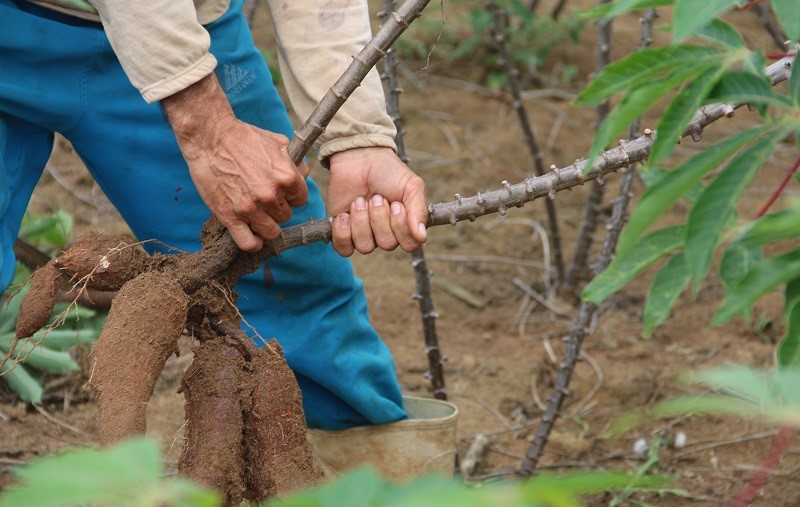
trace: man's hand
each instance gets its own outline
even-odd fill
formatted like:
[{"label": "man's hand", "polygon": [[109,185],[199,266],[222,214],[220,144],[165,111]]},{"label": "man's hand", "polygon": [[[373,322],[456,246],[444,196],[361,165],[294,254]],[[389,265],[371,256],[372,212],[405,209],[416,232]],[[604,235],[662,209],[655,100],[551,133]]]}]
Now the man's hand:
[{"label": "man's hand", "polygon": [[386,250],[394,250],[398,245],[404,250],[410,252],[417,250],[427,237],[426,226],[428,215],[424,182],[388,148],[358,148],[336,153],[330,157],[330,179],[326,204],[328,213],[334,216],[332,227],[334,248],[343,256],[350,256],[356,250],[364,254],[372,252],[377,247]]},{"label": "man's hand", "polygon": [[292,214],[291,208],[306,204],[308,193],[305,179],[310,169],[305,165],[295,166],[288,154],[289,141],[285,136],[260,129],[236,119],[228,101],[213,72],[206,78],[161,102],[189,168],[192,179],[206,205],[228,230],[239,248],[246,251],[258,251],[263,245],[263,241],[277,238],[280,234],[279,224],[288,221]]}]

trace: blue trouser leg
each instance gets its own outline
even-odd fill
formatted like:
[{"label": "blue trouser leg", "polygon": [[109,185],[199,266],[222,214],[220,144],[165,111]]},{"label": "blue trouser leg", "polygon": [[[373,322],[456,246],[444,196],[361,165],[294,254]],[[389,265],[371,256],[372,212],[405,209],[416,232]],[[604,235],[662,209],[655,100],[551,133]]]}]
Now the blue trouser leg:
[{"label": "blue trouser leg", "polygon": [[0,112],[0,247],[2,251],[0,257],[0,289],[5,289],[13,278],[15,265],[13,245],[19,231],[20,223],[29,201],[19,196],[30,196],[51,153],[53,136],[51,132]]},{"label": "blue trouser leg", "polygon": [[[44,91],[54,103],[47,112],[35,107],[27,108],[18,90],[4,88],[4,74],[0,71],[0,110],[62,133],[71,141],[87,166],[139,239],[154,239],[181,250],[192,251],[199,249],[198,234],[209,213],[196,191],[172,133],[158,106],[146,104],[127,80],[101,29],[82,22],[73,27],[58,21],[60,17],[27,6],[24,14],[12,0],[0,0],[0,63],[15,73],[37,74],[36,80],[52,87]],[[238,305],[247,323],[264,339],[278,338],[303,392],[306,415],[311,428],[336,429],[395,421],[405,417],[391,355],[369,322],[362,283],[354,277],[350,263],[336,254],[329,245],[316,244],[286,252],[266,262],[266,268],[247,276],[235,287],[240,296]],[[245,21],[240,13],[240,1],[234,1],[230,12],[207,27],[212,37],[212,50],[219,62],[217,74],[239,118],[266,129],[292,136],[292,127],[262,57],[253,44]],[[39,52],[62,51],[71,45],[69,58],[51,65],[28,68],[22,60],[15,69],[12,48],[27,45]],[[309,203],[295,211],[290,225],[325,216],[324,205],[317,185],[309,178]],[[58,33],[45,39],[35,34],[46,27]],[[3,261],[12,259],[3,240]],[[28,194],[12,195],[12,199],[27,202]]]}]

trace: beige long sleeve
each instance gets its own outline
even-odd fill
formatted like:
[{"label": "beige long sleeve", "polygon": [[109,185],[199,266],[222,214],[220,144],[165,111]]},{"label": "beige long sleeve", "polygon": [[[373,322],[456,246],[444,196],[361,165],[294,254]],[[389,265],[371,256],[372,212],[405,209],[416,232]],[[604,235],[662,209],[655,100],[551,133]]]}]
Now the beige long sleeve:
[{"label": "beige long sleeve", "polygon": [[[372,39],[366,0],[267,0],[274,25],[279,47],[278,55],[282,76],[290,102],[299,118],[306,119],[317,103],[341,75],[350,63],[353,56]],[[383,88],[377,71],[373,69],[335,116],[319,140],[320,158],[324,159],[334,153],[357,147],[385,146],[396,150],[394,139],[396,131],[394,124],[386,112]]]}]

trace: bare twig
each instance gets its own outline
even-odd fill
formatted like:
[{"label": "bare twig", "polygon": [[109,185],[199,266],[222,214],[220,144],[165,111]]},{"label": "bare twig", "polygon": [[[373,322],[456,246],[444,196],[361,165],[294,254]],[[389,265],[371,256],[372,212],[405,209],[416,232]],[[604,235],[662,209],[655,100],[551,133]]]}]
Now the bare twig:
[{"label": "bare twig", "polygon": [[256,9],[259,3],[259,0],[245,0],[242,9],[246,20],[252,31],[253,26],[253,22],[255,15]]},{"label": "bare twig", "polygon": [[30,269],[35,270],[47,264],[51,259],[50,255],[43,252],[33,245],[21,238],[17,238],[13,246],[13,251],[18,261]]},{"label": "bare twig", "polygon": [[[602,179],[595,181],[591,188],[585,207],[577,244],[564,281],[562,293],[573,298],[578,292],[578,288],[583,279],[588,257],[596,233],[605,191]],[[598,75],[611,61],[612,19],[599,22],[599,38],[596,53]],[[595,129],[599,126],[608,114],[610,106],[609,100],[601,102],[597,107],[596,112]],[[606,4],[611,0],[599,0],[599,4]]]},{"label": "bare twig", "polygon": [[[564,401],[569,393],[568,387],[577,362],[580,356],[582,343],[591,330],[591,324],[595,317],[598,305],[594,303],[583,301],[580,306],[575,323],[565,339],[567,347],[559,369],[554,387],[548,400],[547,409],[543,415],[535,436],[527,451],[519,471],[520,476],[530,476],[536,467],[551,433],[554,423],[561,411]],[[595,268],[598,273],[610,264],[615,251],[619,234],[627,220],[627,209],[630,198],[634,172],[630,164],[622,177],[617,198],[614,201],[609,231]],[[639,47],[645,47],[650,44],[652,25],[657,12],[650,8],[642,19],[642,35]],[[631,133],[638,128],[638,122],[631,127]]]},{"label": "bare twig", "polygon": [[[443,360],[440,350],[439,341],[436,329],[436,321],[438,314],[434,308],[432,295],[431,280],[432,273],[428,270],[423,248],[421,247],[417,251],[411,254],[412,259],[411,263],[415,273],[416,291],[412,297],[418,302],[421,314],[423,334],[429,369],[426,375],[430,380],[434,397],[443,400],[447,400],[447,393],[444,379]],[[395,72],[397,61],[396,51],[390,48],[387,52],[381,77],[384,81],[388,90],[387,101],[387,111],[391,117],[397,129],[395,140],[397,145],[399,158],[405,162],[409,161],[405,151],[403,124],[399,106],[399,95],[402,91],[397,82]],[[394,0],[384,0],[384,7],[380,15],[386,22],[394,8]]]},{"label": "bare twig", "polygon": [[557,20],[566,4],[566,0],[558,0],[558,1],[551,11],[550,15],[552,19]]},{"label": "bare twig", "polygon": [[[501,59],[501,64],[506,75],[510,92],[512,96],[512,105],[517,115],[530,156],[533,161],[536,176],[541,176],[545,174],[545,169],[542,160],[543,156],[537,142],[521,97],[521,89],[517,78],[519,73],[518,69],[514,68],[508,49],[506,33],[507,13],[493,0],[487,0],[486,5],[492,16],[493,21],[491,28],[493,42],[496,46]],[[559,228],[556,211],[555,204],[552,200],[546,200],[545,204],[550,232],[550,240],[556,271],[552,278],[559,284],[564,279],[564,266]]]},{"label": "bare twig", "polygon": [[478,434],[473,441],[460,464],[460,469],[461,473],[464,477],[471,478],[477,471],[483,458],[490,445],[490,439],[484,434]]},{"label": "bare twig", "polygon": [[762,24],[772,38],[778,48],[782,50],[785,49],[785,45],[788,38],[781,28],[777,25],[769,7],[763,3],[758,3],[752,6],[752,12],[758,16]]},{"label": "bare twig", "polygon": [[40,405],[34,404],[34,408],[43,416],[48,420],[53,423],[59,426],[63,427],[72,432],[80,435],[82,432],[78,429],[73,426],[66,423],[57,419],[50,414]]}]

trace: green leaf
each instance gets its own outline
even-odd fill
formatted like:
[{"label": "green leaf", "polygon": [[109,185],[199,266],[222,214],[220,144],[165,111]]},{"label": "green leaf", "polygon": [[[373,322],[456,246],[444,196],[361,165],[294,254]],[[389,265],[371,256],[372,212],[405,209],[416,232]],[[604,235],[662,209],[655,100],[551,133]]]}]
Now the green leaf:
[{"label": "green leaf", "polygon": [[771,5],[777,19],[790,40],[796,42],[800,41],[800,8],[798,8],[797,0],[772,0]]},{"label": "green leaf", "polygon": [[17,317],[22,300],[30,288],[30,284],[26,284],[14,293],[12,288],[7,292],[12,294],[10,298],[6,301],[5,301],[0,309],[0,334],[5,333],[14,329],[16,324]]},{"label": "green leaf", "polygon": [[672,26],[673,30],[673,42],[678,43],[705,25],[709,24],[713,18],[737,4],[741,0],[676,0]]},{"label": "green leaf", "polygon": [[9,387],[16,392],[23,401],[37,404],[42,402],[43,388],[40,384],[23,365],[14,363],[14,361],[9,359],[0,369],[0,377],[8,383]]},{"label": "green leaf", "polygon": [[638,243],[637,248],[615,258],[608,267],[590,282],[585,288],[582,294],[582,300],[599,303],[628,283],[633,277],[664,256],[668,254],[683,244],[685,237],[685,227],[681,225],[660,229],[645,237]]},{"label": "green leaf", "polygon": [[781,141],[785,134],[773,130],[770,134],[759,140],[728,164],[718,177],[710,183],[690,212],[687,223],[686,252],[689,262],[693,281],[696,287],[707,273],[710,266],[712,254],[722,235],[722,229],[734,212],[735,205],[744,189],[763,165],[777,144]]},{"label": "green leaf", "polygon": [[636,245],[644,231],[683,196],[698,184],[705,175],[731,156],[742,147],[767,131],[767,127],[758,127],[737,134],[700,152],[682,163],[676,168],[647,189],[632,214],[630,221],[623,231],[618,244],[618,255],[623,255]]},{"label": "green leaf", "polygon": [[747,103],[753,105],[774,105],[785,108],[791,108],[792,104],[789,99],[774,92],[768,79],[765,75],[759,76],[743,71],[731,71],[722,76],[706,99],[705,103],[725,102],[732,103]]},{"label": "green leaf", "polygon": [[680,252],[671,259],[655,276],[647,298],[643,314],[644,324],[643,335],[649,339],[655,329],[666,321],[679,297],[689,281],[689,274],[688,267],[684,253]]},{"label": "green leaf", "polygon": [[573,102],[577,105],[596,105],[615,94],[623,91],[637,84],[652,81],[657,76],[685,70],[693,66],[704,68],[710,64],[721,60],[723,54],[719,49],[693,45],[671,45],[653,48],[648,48],[636,51],[621,59],[614,62],[607,66],[603,70],[579,95]]},{"label": "green leaf", "polygon": [[39,343],[40,347],[59,350],[67,350],[78,344],[91,344],[97,341],[99,334],[93,330],[87,329],[46,329],[36,332],[31,339],[35,343]]},{"label": "green leaf", "polygon": [[763,49],[758,49],[760,50],[750,51],[743,61],[743,70],[757,76],[762,76],[766,77],[766,73],[767,60]]},{"label": "green leaf", "polygon": [[[26,338],[18,342],[10,359],[9,362],[19,361],[27,365],[40,370],[52,373],[62,373],[81,370],[78,365],[67,352],[62,352],[54,351],[38,345],[38,342]],[[8,352],[13,341],[13,337],[0,337],[0,349],[3,355]]]},{"label": "green leaf", "polygon": [[790,207],[764,216],[746,224],[737,240],[739,242],[749,247],[759,247],[771,243],[784,240],[788,240],[800,237],[800,203],[795,203]]},{"label": "green leaf", "polygon": [[611,437],[618,436],[646,422],[657,419],[668,418],[688,414],[700,415],[715,414],[729,414],[754,417],[759,411],[754,405],[743,400],[729,396],[713,395],[687,395],[671,398],[655,404],[644,410],[636,410],[622,415],[612,423],[604,436]]},{"label": "green leaf", "polygon": [[[761,250],[759,246],[750,245],[737,241],[727,248],[720,263],[720,275],[726,295],[732,293],[750,270],[754,264],[762,259]],[[751,307],[748,306],[743,309],[740,315],[748,321],[751,316]]]},{"label": "green leaf", "polygon": [[[594,138],[585,166],[584,172],[588,172],[597,157],[622,131],[626,129],[649,108],[676,87],[682,83],[704,73],[705,68],[690,68],[686,70],[677,72],[668,78],[647,83],[630,91],[602,122]],[[660,137],[656,136],[656,143]]]},{"label": "green leaf", "polygon": [[604,18],[607,20],[633,10],[655,7],[672,4],[674,0],[617,0],[617,1],[597,5],[582,12],[581,16],[589,19]]},{"label": "green leaf", "polygon": [[767,258],[757,262],[737,286],[736,290],[726,296],[712,319],[712,325],[724,324],[740,313],[742,309],[750,305],[759,298],[770,291],[800,276],[800,250],[794,250],[787,253]]},{"label": "green leaf", "polygon": [[785,291],[785,300],[784,319],[786,323],[786,332],[783,338],[777,347],[776,354],[778,365],[782,368],[797,368],[800,364],[800,278],[795,278],[787,283]]},{"label": "green leaf", "polygon": [[72,216],[63,210],[60,210],[51,215],[43,216],[25,215],[20,231],[18,235],[34,243],[43,243],[53,247],[62,248],[66,245],[68,236],[72,229],[73,225],[73,220]]},{"label": "green leaf", "polygon": [[703,68],[704,72],[697,76],[674,97],[663,113],[656,127],[656,136],[648,160],[648,164],[659,164],[672,153],[684,130],[693,117],[698,108],[703,104],[706,97],[725,71],[722,65],[717,65],[709,68]]},{"label": "green leaf", "polygon": [[720,19],[713,19],[710,23],[704,26],[697,31],[697,35],[721,47],[731,49],[744,48],[745,44],[743,39],[737,30],[730,24]]}]

